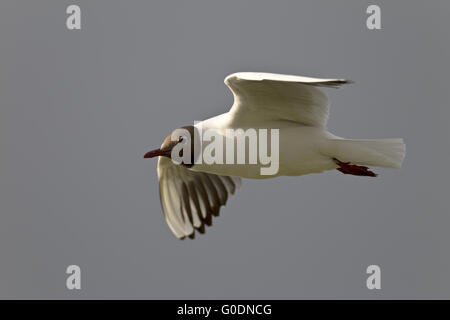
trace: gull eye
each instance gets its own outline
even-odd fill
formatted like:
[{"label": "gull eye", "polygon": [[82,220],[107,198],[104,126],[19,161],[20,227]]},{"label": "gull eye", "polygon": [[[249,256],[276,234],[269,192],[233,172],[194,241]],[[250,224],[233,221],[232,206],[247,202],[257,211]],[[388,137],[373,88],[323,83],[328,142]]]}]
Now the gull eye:
[{"label": "gull eye", "polygon": [[179,137],[178,143],[182,142],[184,139],[183,137]]}]

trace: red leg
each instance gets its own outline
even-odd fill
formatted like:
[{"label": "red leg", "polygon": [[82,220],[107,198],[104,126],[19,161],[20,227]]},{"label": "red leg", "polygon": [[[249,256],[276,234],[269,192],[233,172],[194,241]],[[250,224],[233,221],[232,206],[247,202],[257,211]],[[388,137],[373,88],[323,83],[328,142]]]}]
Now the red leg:
[{"label": "red leg", "polygon": [[337,170],[345,174],[349,174],[359,176],[368,176],[375,177],[378,175],[368,169],[368,167],[351,164],[350,162],[343,162],[335,158],[333,158],[333,159],[338,166],[339,164],[339,168],[337,168]]}]

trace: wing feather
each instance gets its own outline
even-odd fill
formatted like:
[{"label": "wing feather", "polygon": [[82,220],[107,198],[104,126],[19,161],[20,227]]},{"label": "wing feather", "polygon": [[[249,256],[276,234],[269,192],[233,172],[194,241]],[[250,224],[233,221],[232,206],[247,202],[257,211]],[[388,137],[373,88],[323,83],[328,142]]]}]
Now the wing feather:
[{"label": "wing feather", "polygon": [[177,238],[184,239],[185,235],[182,229],[174,218],[175,216],[173,212],[172,202],[170,199],[170,192],[168,188],[167,180],[163,180],[165,181],[160,181],[160,198],[166,222],[171,230]]},{"label": "wing feather", "polygon": [[208,196],[210,206],[212,210],[212,215],[214,216],[218,216],[219,214],[219,209],[221,205],[220,199],[217,191],[212,182],[210,178],[210,174],[205,173],[201,172],[201,178]]},{"label": "wing feather", "polygon": [[158,175],[160,186],[160,200],[167,224],[174,235],[180,239],[187,237],[194,239],[196,230],[200,233],[205,233],[205,225],[210,226],[212,223],[212,216],[218,216],[221,206],[225,205],[228,199],[228,194],[233,194],[240,185],[240,178],[223,176],[212,174],[192,171],[185,167],[174,164],[167,158],[160,157],[158,164]]},{"label": "wing feather", "polygon": [[352,82],[344,79],[325,79],[266,73],[242,72],[229,75],[224,81],[233,93],[235,101],[231,110],[237,120],[249,117],[260,119],[293,121],[306,126],[310,126],[325,127],[329,116],[329,101],[328,97],[318,86],[332,87],[336,88],[343,84]]}]

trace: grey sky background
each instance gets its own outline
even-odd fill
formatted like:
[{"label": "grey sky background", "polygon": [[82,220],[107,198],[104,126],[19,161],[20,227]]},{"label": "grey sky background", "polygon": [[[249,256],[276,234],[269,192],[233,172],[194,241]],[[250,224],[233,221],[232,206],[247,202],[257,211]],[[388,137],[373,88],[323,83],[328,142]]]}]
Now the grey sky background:
[{"label": "grey sky background", "polygon": [[[263,1],[259,0],[119,1],[39,1],[3,0],[0,7],[0,298],[177,298],[285,298],[292,299],[311,298],[450,298],[450,268],[449,147],[450,1]],[[239,193],[231,198],[212,228],[193,241],[178,241],[166,227],[159,201],[156,161],[141,159],[145,152],[160,145],[164,137],[176,128],[229,110],[233,97],[223,83],[224,76],[237,71],[260,71],[322,77],[346,77],[356,82],[339,90],[327,89],[331,102],[330,132],[348,138],[405,138],[406,158],[402,170],[374,169],[379,175],[376,179],[343,175],[337,172],[260,181],[245,180]],[[82,31],[66,30],[66,6],[78,3],[82,11]],[[82,267],[81,291],[67,291],[65,268],[72,263]],[[382,30],[372,32],[365,27],[367,5],[380,5]],[[380,265],[382,290],[367,290],[365,269],[370,263]]]}]

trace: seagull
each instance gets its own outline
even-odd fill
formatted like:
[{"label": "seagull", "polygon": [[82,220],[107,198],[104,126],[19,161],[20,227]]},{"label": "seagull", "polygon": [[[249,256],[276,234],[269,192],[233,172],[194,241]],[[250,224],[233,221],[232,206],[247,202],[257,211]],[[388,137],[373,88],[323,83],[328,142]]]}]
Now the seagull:
[{"label": "seagull", "polygon": [[[402,139],[345,139],[328,132],[326,128],[329,112],[329,98],[319,87],[337,88],[352,81],[341,79],[325,79],[268,73],[250,72],[239,72],[227,76],[224,81],[234,95],[234,103],[229,111],[209,119],[182,128],[192,139],[173,139],[175,131],[167,136],[160,148],[147,152],[143,158],[159,157],[157,169],[159,184],[160,199],[166,222],[174,235],[179,239],[194,238],[196,233],[205,233],[205,226],[211,226],[213,217],[217,217],[221,207],[225,205],[229,196],[234,194],[241,184],[241,178],[256,179],[264,179],[282,176],[298,176],[330,170],[337,170],[344,174],[372,177],[378,176],[367,166],[391,168],[400,168],[405,155],[405,145]],[[226,130],[233,129],[242,131],[249,128],[278,130],[278,146],[277,173],[270,175],[263,175],[261,169],[265,165],[260,162],[239,164],[195,162],[199,155],[207,147],[195,148],[194,142],[198,142],[200,131],[210,130],[226,138]],[[192,161],[173,161],[173,150],[184,144],[191,143],[190,153],[186,156]]]}]

